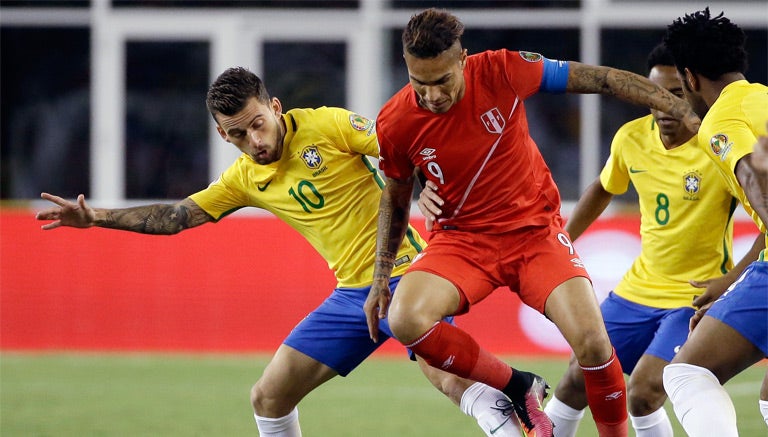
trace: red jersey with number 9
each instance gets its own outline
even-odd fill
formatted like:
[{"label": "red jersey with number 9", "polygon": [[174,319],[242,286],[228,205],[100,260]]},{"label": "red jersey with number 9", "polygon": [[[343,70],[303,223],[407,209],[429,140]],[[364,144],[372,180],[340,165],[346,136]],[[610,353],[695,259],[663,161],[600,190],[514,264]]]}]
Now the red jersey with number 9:
[{"label": "red jersey with number 9", "polygon": [[523,100],[539,90],[543,72],[543,58],[538,54],[501,50],[485,52],[468,57],[464,73],[466,87],[464,97],[445,113],[436,114],[419,106],[415,92],[409,83],[384,105],[377,118],[377,132],[381,155],[380,167],[386,176],[395,179],[408,179],[417,165],[427,178],[437,184],[439,194],[445,201],[436,229],[444,228],[487,233],[501,233],[529,226],[543,226],[559,220],[560,196],[549,169],[529,133]]}]

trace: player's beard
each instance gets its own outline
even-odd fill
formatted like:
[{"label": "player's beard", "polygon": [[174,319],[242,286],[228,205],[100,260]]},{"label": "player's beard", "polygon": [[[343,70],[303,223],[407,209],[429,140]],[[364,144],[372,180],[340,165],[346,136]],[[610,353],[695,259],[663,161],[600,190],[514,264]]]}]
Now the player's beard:
[{"label": "player's beard", "polygon": [[277,161],[281,158],[284,142],[284,135],[280,119],[275,116],[274,121],[275,128],[274,131],[274,137],[271,142],[271,146],[269,143],[265,148],[267,152],[263,155],[252,156],[252,159],[260,165],[267,165]]}]

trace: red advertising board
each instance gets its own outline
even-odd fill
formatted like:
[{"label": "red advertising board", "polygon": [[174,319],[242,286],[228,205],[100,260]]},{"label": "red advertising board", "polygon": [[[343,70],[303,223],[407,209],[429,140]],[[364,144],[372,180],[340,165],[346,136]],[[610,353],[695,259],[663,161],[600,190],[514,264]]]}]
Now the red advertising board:
[{"label": "red advertising board", "polygon": [[[79,229],[63,228],[43,232],[31,209],[0,209],[0,350],[72,350],[218,352],[267,352],[275,350],[289,330],[328,295],[335,284],[332,274],[316,252],[293,230],[270,215],[233,215],[214,225],[210,224],[172,236],[152,236],[102,229]],[[569,350],[550,322],[521,304],[517,296],[502,288],[456,321],[490,351],[502,354],[563,355]],[[590,271],[599,297],[604,296],[621,276],[639,251],[638,216],[599,219],[575,244]],[[750,222],[741,221],[737,223],[737,255],[750,245],[758,231]],[[401,352],[401,347],[393,340],[383,346],[382,352]],[[413,222],[421,230],[420,220]]]}]

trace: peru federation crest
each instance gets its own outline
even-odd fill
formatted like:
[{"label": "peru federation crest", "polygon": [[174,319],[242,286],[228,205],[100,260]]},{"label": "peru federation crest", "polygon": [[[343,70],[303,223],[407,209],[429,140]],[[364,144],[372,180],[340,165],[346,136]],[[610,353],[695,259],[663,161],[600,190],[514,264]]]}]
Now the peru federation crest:
[{"label": "peru federation crest", "polygon": [[304,147],[300,155],[302,159],[309,169],[316,169],[320,167],[323,161],[323,159],[315,145]]}]

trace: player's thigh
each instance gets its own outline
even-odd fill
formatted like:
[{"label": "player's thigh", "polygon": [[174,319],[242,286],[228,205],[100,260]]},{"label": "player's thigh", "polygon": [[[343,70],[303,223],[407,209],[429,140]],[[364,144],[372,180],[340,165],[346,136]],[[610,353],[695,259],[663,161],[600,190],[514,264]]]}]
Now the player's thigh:
[{"label": "player's thigh", "polygon": [[[598,307],[587,271],[564,230],[556,222],[548,226],[528,230],[520,234],[511,233],[504,241],[504,283],[512,290],[517,292],[524,303],[530,307],[549,317],[550,301],[556,289],[567,289],[567,296],[555,296],[556,300],[565,299],[559,303],[565,305],[581,300],[580,307],[570,307],[574,315],[584,314],[588,320],[600,312]],[[562,317],[561,313],[555,317]]]},{"label": "player's thigh", "polygon": [[653,355],[643,355],[638,361],[629,379],[628,390],[628,395],[630,404],[651,405],[650,409],[654,411],[663,405],[666,395],[663,385],[663,369],[669,362]]},{"label": "player's thigh", "polygon": [[408,307],[419,313],[431,312],[433,316],[440,316],[460,314],[468,311],[470,306],[481,301],[495,289],[503,284],[500,278],[494,274],[498,265],[498,252],[496,239],[483,234],[455,231],[442,231],[433,235],[426,249],[416,257],[397,289],[396,296],[392,299],[408,303]]},{"label": "player's thigh", "polygon": [[436,274],[417,270],[413,270],[402,276],[392,299],[392,304],[390,308],[390,324],[394,323],[392,319],[401,315],[405,317],[425,317],[433,322],[456,312],[460,299],[459,291],[451,281]]},{"label": "player's thigh", "polygon": [[354,369],[389,338],[389,328],[384,329],[379,338],[379,343],[375,343],[370,340],[363,304],[368,294],[369,288],[337,288],[325,301],[302,320],[284,340],[284,344],[329,367],[344,377]]},{"label": "player's thigh", "polygon": [[768,355],[768,262],[755,262],[750,265],[733,285],[713,304],[694,330],[674,360],[704,367],[712,371],[722,383]]},{"label": "player's thigh", "polygon": [[736,330],[717,319],[705,315],[699,323],[673,360],[674,363],[686,363],[706,368],[713,372],[718,379],[723,384],[748,367],[765,357],[761,351]]},{"label": "player's thigh", "polygon": [[278,399],[294,406],[304,397],[314,389],[336,376],[338,373],[326,365],[303,353],[283,343],[278,349],[273,357],[266,367],[255,388],[258,395],[270,399]]},{"label": "player's thigh", "polygon": [[[546,316],[555,323],[576,354],[580,362],[585,365],[596,359],[608,359],[610,355],[610,347],[607,348],[608,354],[600,358],[579,355],[586,350],[603,349],[599,346],[610,345],[598,304],[590,283],[585,277],[575,277],[565,281],[554,289],[547,300],[545,310]],[[600,356],[605,355],[605,351],[601,351]]]},{"label": "player's thigh", "polygon": [[627,374],[631,374],[643,355],[650,354],[669,362],[686,339],[688,332],[688,321],[693,313],[693,308],[662,309],[647,306],[630,301],[612,292],[600,305],[603,318],[611,342],[615,349],[623,370]]},{"label": "player's thigh", "polygon": [[688,307],[682,307],[680,308],[662,310],[665,314],[660,318],[658,328],[651,342],[644,353],[657,357],[666,362],[671,362],[682,346],[687,341],[689,333],[689,321],[696,311],[692,308]]}]

